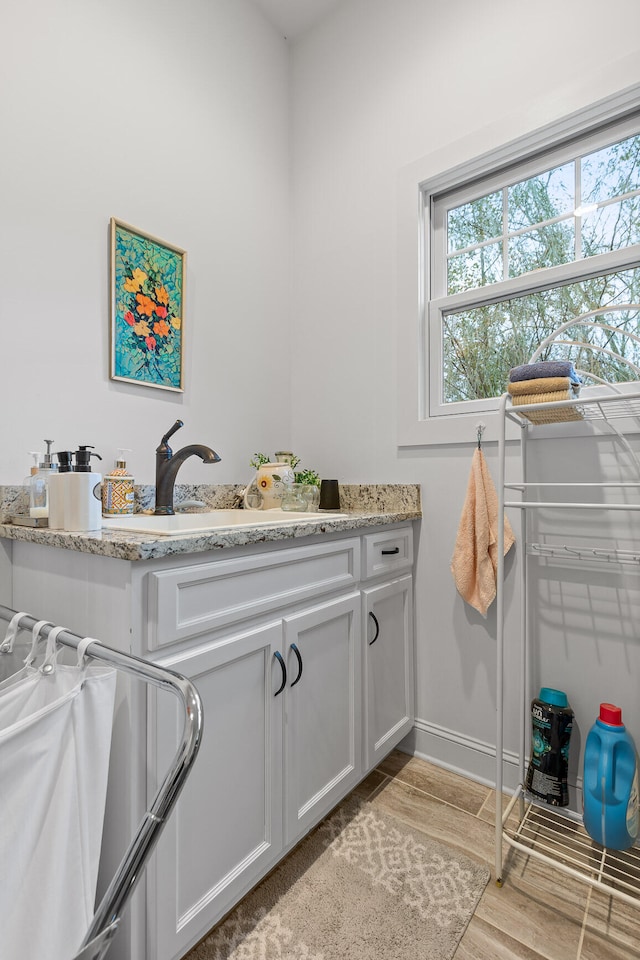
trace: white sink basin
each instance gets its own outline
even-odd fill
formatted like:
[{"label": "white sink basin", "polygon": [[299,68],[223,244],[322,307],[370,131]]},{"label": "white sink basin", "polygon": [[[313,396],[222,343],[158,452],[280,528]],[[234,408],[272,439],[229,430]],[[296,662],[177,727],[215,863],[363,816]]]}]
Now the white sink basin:
[{"label": "white sink basin", "polygon": [[159,536],[176,536],[185,534],[202,533],[226,529],[240,529],[258,526],[292,524],[306,521],[346,517],[346,514],[327,512],[303,512],[285,511],[280,509],[260,510],[221,509],[199,514],[181,514],[170,516],[151,516],[135,514],[131,516],[103,518],[102,523],[104,529],[149,534]]}]

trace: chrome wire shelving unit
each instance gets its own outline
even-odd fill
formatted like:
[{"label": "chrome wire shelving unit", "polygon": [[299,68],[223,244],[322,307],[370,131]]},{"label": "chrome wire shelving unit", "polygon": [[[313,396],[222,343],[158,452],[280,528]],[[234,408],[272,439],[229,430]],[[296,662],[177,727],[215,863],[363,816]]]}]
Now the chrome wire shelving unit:
[{"label": "chrome wire shelving unit", "polygon": [[[615,898],[640,908],[640,849],[636,846],[623,852],[603,848],[588,836],[578,815],[564,808],[550,806],[528,795],[525,788],[525,759],[529,741],[528,682],[529,647],[527,601],[528,559],[533,556],[603,565],[630,564],[640,569],[640,550],[605,549],[585,544],[528,542],[527,515],[538,510],[640,511],[640,463],[624,435],[625,429],[640,433],[640,392],[635,385],[606,384],[599,380],[599,387],[586,389],[579,398],[513,407],[509,393],[502,395],[499,408],[500,425],[498,440],[498,516],[496,693],[497,703],[496,758],[495,877],[499,886],[503,884],[504,846],[518,850]],[[526,412],[550,412],[549,422],[543,425],[546,432],[553,420],[562,422],[564,408],[571,408],[569,419],[578,411],[581,422],[606,424],[603,430],[616,436],[638,465],[638,481],[607,482],[543,483],[527,482],[527,436],[541,428],[526,417]],[[505,507],[520,511],[520,538],[524,548],[520,566],[520,653],[518,687],[521,707],[518,734],[518,785],[506,808],[502,808],[504,780],[504,656],[505,652],[504,519]],[[505,478],[507,423],[517,424],[521,445],[523,482],[509,483]],[[605,497],[594,503],[594,492],[617,488],[630,493],[629,502],[607,502]],[[548,490],[552,494],[562,487],[574,489],[576,499],[568,502],[544,498]],[[620,430],[613,421],[627,420]],[[640,370],[632,364],[635,375],[640,379]],[[531,363],[538,359],[540,351],[536,351]]]}]

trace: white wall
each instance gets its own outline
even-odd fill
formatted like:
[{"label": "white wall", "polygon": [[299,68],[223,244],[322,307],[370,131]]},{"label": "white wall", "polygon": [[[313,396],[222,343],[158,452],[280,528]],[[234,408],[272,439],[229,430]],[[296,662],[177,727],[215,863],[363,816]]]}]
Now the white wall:
[{"label": "white wall", "polygon": [[[2,406],[0,483],[19,483],[27,473],[27,450],[43,450],[42,438],[54,438],[56,450],[93,443],[110,467],[118,446],[133,448],[128,460],[139,482],[153,482],[155,446],[177,417],[186,424],[174,440],[174,450],[188,442],[207,442],[223,456],[222,464],[208,468],[192,458],[181,470],[182,482],[241,482],[250,476],[249,458],[256,449],[276,449],[290,441],[289,347],[288,343],[290,191],[289,162],[289,55],[286,43],[248,0],[184,0],[180,3],[120,0],[29,0],[1,5],[0,24],[3,51],[0,66],[0,299],[2,372],[0,394]],[[108,380],[108,224],[112,215],[187,250],[185,333],[185,391],[183,395]]]},{"label": "white wall", "polygon": [[[466,486],[475,431],[470,424],[469,444],[398,449],[396,428],[398,295],[397,182],[403,168],[437,151],[443,168],[496,146],[637,82],[640,10],[636,0],[612,0],[604,10],[600,0],[543,0],[535,5],[511,0],[431,0],[352,0],[295,45],[293,57],[294,287],[293,314],[293,444],[295,449],[311,436],[320,472],[353,482],[421,482],[424,514],[420,539],[417,589],[418,655],[417,711],[420,744],[435,756],[491,777],[487,758],[494,740],[495,672],[495,613],[485,622],[457,597],[448,567]],[[598,660],[575,654],[567,662],[563,679],[578,686]],[[509,560],[507,637],[514,639],[520,608],[511,598],[518,569]],[[487,443],[485,450],[495,476],[495,446]],[[599,688],[595,674],[588,685],[592,695]],[[515,659],[508,653],[508,674]]]}]

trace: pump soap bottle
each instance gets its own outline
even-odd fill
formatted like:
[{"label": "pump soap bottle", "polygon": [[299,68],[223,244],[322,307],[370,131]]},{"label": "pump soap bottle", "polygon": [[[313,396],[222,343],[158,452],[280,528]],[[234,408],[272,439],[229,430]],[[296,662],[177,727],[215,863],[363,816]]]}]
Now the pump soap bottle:
[{"label": "pump soap bottle", "polygon": [[118,448],[118,458],[115,462],[115,468],[106,475],[102,487],[102,516],[107,517],[125,515],[132,515],[134,511],[134,477],[126,470],[126,463],[123,453],[128,452],[128,448]]},{"label": "pump soap bottle", "polygon": [[102,459],[99,454],[92,452],[93,448],[88,445],[82,445],[74,452],[75,462],[72,471],[65,479],[64,523],[66,531],[79,532],[97,531],[101,529],[101,474],[91,471],[90,457]]},{"label": "pump soap bottle", "polygon": [[47,450],[43,457],[43,461],[39,464],[37,472],[30,477],[29,492],[29,515],[33,518],[48,518],[49,512],[49,480],[56,466],[52,461],[50,450],[53,440],[44,440]]},{"label": "pump soap bottle", "polygon": [[30,500],[31,480],[34,475],[38,473],[38,465],[42,459],[42,453],[35,451],[29,451],[29,456],[33,458],[33,464],[31,465],[29,475],[24,479],[23,484],[25,488],[27,501],[27,506],[26,510],[28,516],[29,514]]},{"label": "pump soap bottle", "polygon": [[49,484],[49,528],[56,530],[65,530],[65,492],[68,477],[72,471],[73,451],[59,451],[55,453],[58,462],[58,469],[50,475]]},{"label": "pump soap bottle", "polygon": [[30,474],[25,479],[24,483],[27,488],[27,492],[29,492],[31,477],[35,475],[38,471],[38,466],[42,458],[42,453],[34,451],[29,451],[29,456],[33,458],[33,464],[30,469]]}]

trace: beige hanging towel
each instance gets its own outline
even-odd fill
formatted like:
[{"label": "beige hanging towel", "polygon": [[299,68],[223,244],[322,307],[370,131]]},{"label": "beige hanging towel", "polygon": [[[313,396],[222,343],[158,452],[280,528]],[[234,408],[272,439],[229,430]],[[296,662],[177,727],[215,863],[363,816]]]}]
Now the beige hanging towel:
[{"label": "beige hanging towel", "polygon": [[[457,589],[464,600],[486,617],[487,611],[496,596],[498,505],[497,493],[481,449],[475,448],[466,496],[459,524],[451,565],[451,569]],[[515,541],[510,523],[505,514],[504,547],[505,556]]]}]

